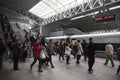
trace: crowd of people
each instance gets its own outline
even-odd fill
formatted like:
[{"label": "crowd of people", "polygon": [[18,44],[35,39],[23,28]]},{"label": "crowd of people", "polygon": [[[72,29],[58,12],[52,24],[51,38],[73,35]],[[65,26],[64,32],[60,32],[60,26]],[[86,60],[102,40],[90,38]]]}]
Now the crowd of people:
[{"label": "crowd of people", "polygon": [[[33,67],[36,62],[39,61],[38,72],[43,72],[42,67],[44,65],[49,66],[50,63],[51,67],[51,68],[55,68],[52,57],[54,55],[59,55],[59,60],[66,60],[66,64],[69,65],[70,63],[70,56],[73,55],[76,60],[76,64],[80,64],[80,60],[82,55],[84,55],[84,60],[86,61],[88,58],[88,70],[91,74],[94,71],[93,66],[95,62],[95,50],[93,38],[89,38],[89,43],[86,43],[85,39],[84,41],[83,39],[83,44],[81,44],[80,40],[78,40],[73,44],[75,45],[71,45],[70,41],[61,40],[60,42],[55,42],[51,39],[48,41],[46,41],[45,36],[41,36],[39,32],[36,37],[33,35],[29,36],[29,34],[27,31],[24,37],[25,39],[24,41],[20,41],[22,40],[16,38],[16,35],[14,31],[10,30],[3,29],[4,31],[4,38],[6,45],[9,51],[9,55],[8,56],[13,62],[13,70],[21,70],[18,67],[18,65],[19,61],[26,62],[26,59],[29,53],[27,52],[28,46],[30,46],[32,50],[33,55],[33,59],[34,59],[30,66],[30,70],[32,70]],[[106,60],[104,64],[105,65],[107,65],[108,61],[110,60],[113,68],[115,65],[113,59],[114,48],[110,42],[108,42],[108,43],[105,47]],[[0,69],[2,69],[2,59],[4,51],[6,50],[5,45],[2,41],[3,40],[1,37],[0,39]],[[119,47],[116,52],[118,57],[119,62],[120,60],[120,47]],[[118,75],[120,71],[120,66],[119,66],[116,74]]]},{"label": "crowd of people", "polygon": [[[50,62],[51,68],[54,68],[54,64],[52,59],[52,55],[59,55],[59,60],[65,60],[66,58],[66,64],[70,64],[70,55],[74,55],[73,56],[76,60],[76,64],[80,64],[80,60],[82,55],[84,55],[84,60],[86,61],[88,58],[88,70],[91,74],[94,70],[93,67],[95,60],[95,51],[93,38],[89,38],[89,43],[85,43],[87,42],[84,40],[83,41],[84,44],[81,44],[80,40],[78,40],[73,44],[75,45],[71,45],[71,43],[67,42],[66,42],[62,40],[59,42],[53,42],[53,40],[51,39],[47,42],[45,38],[45,36],[40,37],[36,36],[36,39],[32,34],[29,38],[28,35],[28,33],[25,34],[25,41],[23,42],[18,39],[16,39],[16,36],[14,32],[12,31],[9,33],[4,32],[4,36],[6,44],[9,49],[9,56],[13,61],[13,69],[15,70],[19,70],[18,65],[19,61],[21,61],[26,62],[26,58],[28,53],[27,50],[27,46],[29,46],[30,45],[33,52],[33,59],[34,59],[30,66],[30,69],[31,71],[34,65],[37,61],[37,60],[39,61],[38,72],[42,72],[42,65],[50,66],[49,65]],[[109,41],[105,47],[106,60],[104,64],[105,66],[106,64],[107,66],[109,59],[113,68],[115,64],[114,65],[113,57],[114,49],[111,43]],[[0,55],[3,55],[3,53],[5,50],[6,49],[2,46],[6,46],[2,44],[2,39],[0,39],[1,47],[0,45],[1,51],[0,51],[2,54]],[[117,50],[118,60],[120,60],[120,46]],[[119,66],[116,74],[118,75],[120,70],[120,66]],[[0,65],[2,66],[2,59],[0,56]],[[43,54],[43,52],[45,57],[43,59],[43,55],[40,54]],[[1,66],[0,68],[2,68]]]}]

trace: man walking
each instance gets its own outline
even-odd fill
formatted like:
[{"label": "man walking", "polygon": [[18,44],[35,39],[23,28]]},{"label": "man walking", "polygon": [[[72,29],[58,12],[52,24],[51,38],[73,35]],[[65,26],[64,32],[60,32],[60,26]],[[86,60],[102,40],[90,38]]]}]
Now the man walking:
[{"label": "man walking", "polygon": [[13,58],[13,62],[14,60],[13,65],[13,70],[21,70],[18,68],[18,64],[20,56],[20,40],[15,40],[17,41],[13,42],[12,46]]},{"label": "man walking", "polygon": [[114,66],[113,58],[113,54],[114,50],[113,47],[109,41],[108,43],[105,47],[106,60],[104,64],[105,66],[106,64],[107,66],[109,59],[112,65],[113,68]]},{"label": "man walking", "polygon": [[92,68],[94,64],[95,60],[95,51],[93,42],[93,38],[89,38],[88,51],[88,66],[89,66],[88,70],[91,74],[93,71],[93,69]]},{"label": "man walking", "polygon": [[83,50],[82,46],[80,42],[80,41],[79,39],[76,43],[77,48],[76,46],[77,49],[78,47],[78,51],[76,48],[77,53],[76,51],[77,58],[76,61],[76,64],[79,64],[81,62],[79,61],[83,52]]}]

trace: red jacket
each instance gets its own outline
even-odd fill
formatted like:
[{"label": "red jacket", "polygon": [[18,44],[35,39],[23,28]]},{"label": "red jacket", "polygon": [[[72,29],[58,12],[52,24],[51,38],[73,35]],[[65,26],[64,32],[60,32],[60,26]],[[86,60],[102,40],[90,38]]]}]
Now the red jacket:
[{"label": "red jacket", "polygon": [[33,54],[34,58],[40,58],[40,52],[42,49],[42,48],[39,44],[35,44],[37,45],[34,45],[33,50]]}]

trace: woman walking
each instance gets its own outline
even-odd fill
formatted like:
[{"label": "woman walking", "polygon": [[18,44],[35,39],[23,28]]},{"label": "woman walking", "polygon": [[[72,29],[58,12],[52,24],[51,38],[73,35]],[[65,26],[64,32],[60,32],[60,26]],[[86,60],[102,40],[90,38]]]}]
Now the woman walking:
[{"label": "woman walking", "polygon": [[34,60],[31,65],[30,68],[32,71],[32,68],[38,59],[39,62],[38,71],[39,72],[43,72],[41,68],[41,64],[40,53],[42,50],[42,48],[39,44],[39,40],[38,38],[35,42],[34,46],[33,47],[33,56]]}]

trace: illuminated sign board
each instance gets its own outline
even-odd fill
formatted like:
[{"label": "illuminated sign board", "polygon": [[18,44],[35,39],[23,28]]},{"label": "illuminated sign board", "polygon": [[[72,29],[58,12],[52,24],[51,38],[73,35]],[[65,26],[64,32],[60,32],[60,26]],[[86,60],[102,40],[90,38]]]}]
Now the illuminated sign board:
[{"label": "illuminated sign board", "polygon": [[94,22],[96,23],[105,22],[112,21],[116,20],[116,16],[114,15],[108,15],[106,16],[94,18]]}]

